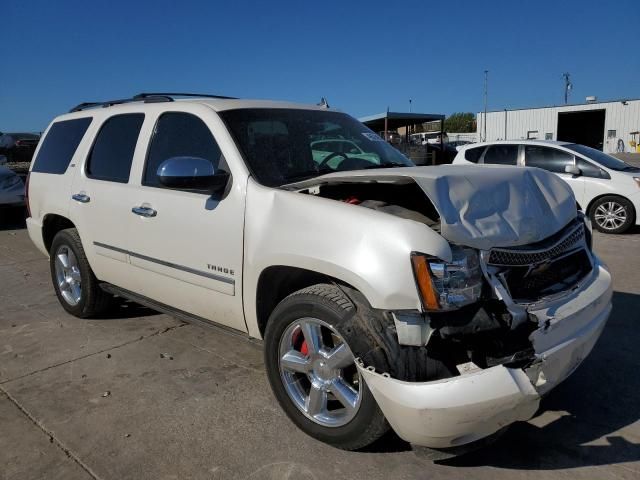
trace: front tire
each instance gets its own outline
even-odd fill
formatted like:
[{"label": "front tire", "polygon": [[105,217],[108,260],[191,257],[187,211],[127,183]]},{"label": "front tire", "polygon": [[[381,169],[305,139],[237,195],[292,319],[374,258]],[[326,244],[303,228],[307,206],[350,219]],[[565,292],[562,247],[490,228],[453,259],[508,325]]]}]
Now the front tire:
[{"label": "front tire", "polygon": [[108,310],[112,303],[113,296],[102,290],[88,262],[78,233],[75,228],[62,230],[55,235],[50,250],[50,268],[52,280],[56,294],[61,305],[69,313],[80,318],[87,318],[99,315]]},{"label": "front tire", "polygon": [[613,195],[609,195],[597,199],[591,207],[589,214],[593,226],[599,231],[605,233],[618,234],[623,233],[629,229],[635,222],[635,211],[632,203],[625,198]]},{"label": "front tire", "polygon": [[356,308],[337,286],[326,284],[318,284],[290,294],[275,308],[269,319],[265,334],[264,354],[269,382],[276,398],[287,415],[299,428],[312,437],[342,449],[353,450],[365,447],[375,441],[389,429],[388,424],[366,384],[362,379],[355,365],[355,358],[340,332],[342,324],[354,314]]}]

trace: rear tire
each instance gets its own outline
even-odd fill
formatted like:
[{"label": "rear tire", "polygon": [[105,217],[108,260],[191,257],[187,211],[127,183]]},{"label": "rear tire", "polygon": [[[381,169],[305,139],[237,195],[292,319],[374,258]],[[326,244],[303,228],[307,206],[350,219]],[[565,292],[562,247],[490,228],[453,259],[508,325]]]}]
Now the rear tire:
[{"label": "rear tire", "polygon": [[75,228],[62,230],[55,235],[50,250],[50,268],[52,280],[56,294],[61,305],[69,313],[80,318],[87,318],[99,315],[107,311],[113,303],[113,296],[102,290],[88,262],[78,233]]},{"label": "rear tire", "polygon": [[635,211],[633,205],[630,201],[623,197],[612,195],[607,195],[596,200],[591,207],[589,211],[589,216],[594,227],[599,231],[604,233],[617,234],[623,233],[629,229],[635,222]]},{"label": "rear tire", "polygon": [[[340,331],[343,322],[354,314],[356,308],[338,287],[328,284],[318,284],[293,293],[280,302],[271,314],[265,331],[264,355],[269,382],[276,398],[286,414],[299,428],[312,437],[341,449],[352,450],[363,448],[381,437],[389,428],[388,424],[366,384],[355,367],[355,360]],[[306,364],[291,371],[283,358],[292,355]],[[313,408],[312,389],[319,395],[323,395],[322,408]],[[343,350],[342,361],[336,362],[331,355],[339,349]],[[319,348],[309,345],[317,342]],[[306,343],[315,336],[317,340]]]}]

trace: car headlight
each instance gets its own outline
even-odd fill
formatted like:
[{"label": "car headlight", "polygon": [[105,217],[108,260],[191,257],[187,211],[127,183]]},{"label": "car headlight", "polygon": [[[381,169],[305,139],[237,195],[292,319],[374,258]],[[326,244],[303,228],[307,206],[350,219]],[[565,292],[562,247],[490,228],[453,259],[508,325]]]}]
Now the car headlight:
[{"label": "car headlight", "polygon": [[2,179],[0,179],[0,188],[7,189],[8,189],[22,182],[19,176],[15,175],[11,175]]},{"label": "car headlight", "polygon": [[482,289],[482,274],[480,266],[478,252],[474,249],[455,246],[451,246],[452,256],[452,262],[446,262],[440,259],[419,253],[412,253],[411,259],[415,278],[421,297],[424,309],[428,311],[443,311],[456,309],[469,304],[477,302],[480,298]]}]

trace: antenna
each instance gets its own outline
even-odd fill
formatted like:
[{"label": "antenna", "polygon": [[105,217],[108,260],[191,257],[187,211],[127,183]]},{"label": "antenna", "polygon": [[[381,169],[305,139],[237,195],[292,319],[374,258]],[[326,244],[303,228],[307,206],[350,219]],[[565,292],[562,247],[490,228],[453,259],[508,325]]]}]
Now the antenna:
[{"label": "antenna", "polygon": [[564,100],[565,106],[568,102],[568,99],[569,95],[571,89],[572,91],[573,86],[570,80],[570,73],[563,73],[564,85]]}]

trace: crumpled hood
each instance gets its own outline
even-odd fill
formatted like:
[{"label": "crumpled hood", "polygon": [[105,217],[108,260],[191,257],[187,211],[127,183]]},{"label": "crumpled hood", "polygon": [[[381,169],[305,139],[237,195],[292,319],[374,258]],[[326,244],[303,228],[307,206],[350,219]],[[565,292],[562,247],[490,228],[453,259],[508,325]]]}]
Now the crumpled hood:
[{"label": "crumpled hood", "polygon": [[399,168],[334,173],[295,184],[296,190],[310,186],[334,183],[369,182],[398,183],[414,180],[425,192],[441,216],[441,235],[451,242],[484,250],[496,247],[517,246],[537,242],[557,232],[576,217],[576,201],[570,188],[565,182],[555,175],[537,168],[510,167],[506,166],[446,165],[442,166]]}]

